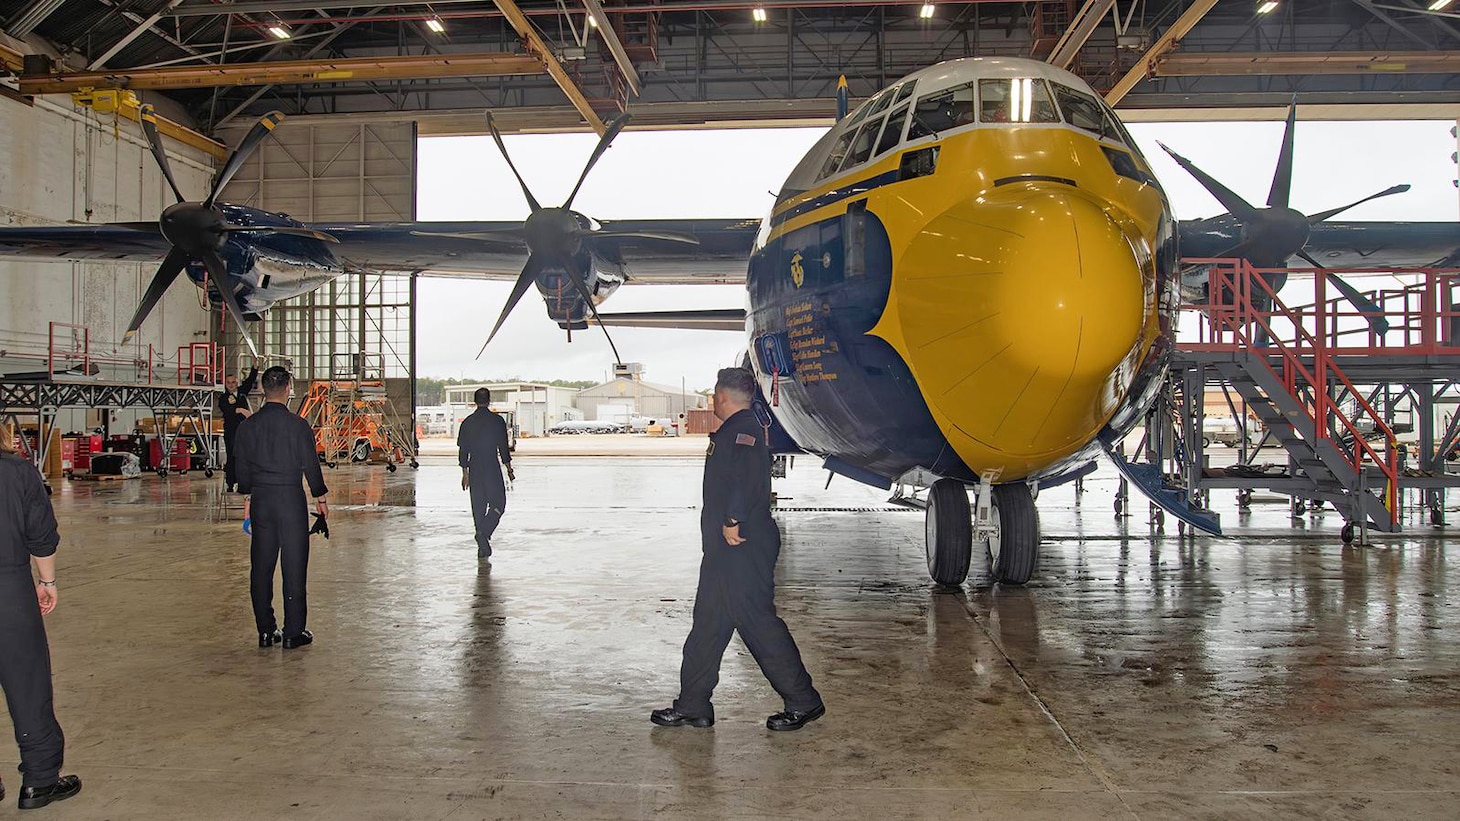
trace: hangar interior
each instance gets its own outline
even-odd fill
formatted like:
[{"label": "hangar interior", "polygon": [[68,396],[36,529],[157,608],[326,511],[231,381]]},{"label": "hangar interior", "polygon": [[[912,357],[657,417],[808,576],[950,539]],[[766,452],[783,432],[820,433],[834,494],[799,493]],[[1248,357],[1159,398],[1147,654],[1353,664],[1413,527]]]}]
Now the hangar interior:
[{"label": "hangar interior", "polygon": [[[466,553],[452,464],[421,459],[414,438],[418,278],[452,270],[344,267],[237,326],[204,268],[163,292],[131,338],[123,336],[158,267],[119,251],[75,259],[53,244],[49,260],[0,258],[0,414],[37,429],[25,450],[51,480],[73,592],[52,623],[58,701],[78,771],[95,776],[73,817],[274,817],[861,817],[1448,817],[1456,795],[1455,615],[1444,535],[1460,437],[1454,271],[1442,265],[1406,264],[1414,285],[1367,294],[1380,308],[1365,315],[1335,297],[1278,309],[1237,285],[1278,264],[1202,262],[1242,299],[1180,351],[1120,472],[1045,490],[1039,578],[1023,587],[975,566],[944,585],[914,517],[879,491],[792,472],[784,493],[783,608],[832,701],[831,719],[788,744],[747,725],[686,738],[648,731],[646,693],[670,695],[696,561],[678,537],[694,533],[694,465],[523,459],[514,535],[525,557],[486,574]],[[1443,0],[1057,0],[1016,3],[903,0],[441,0],[381,3],[350,0],[22,0],[0,15],[0,225],[21,228],[155,222],[175,200],[200,201],[263,117],[284,115],[230,172],[217,201],[330,225],[415,222],[418,138],[487,132],[486,111],[503,134],[604,131],[625,111],[636,130],[832,126],[844,77],[851,110],[914,71],[961,57],[1029,58],[1074,73],[1126,122],[1283,120],[1296,96],[1301,120],[1460,120],[1460,11]],[[191,422],[210,432],[221,378],[255,356],[329,388],[320,409],[366,407],[395,430],[372,446],[390,467],[329,474],[345,533],[315,555],[322,648],[261,664],[247,645],[246,560],[237,502],[210,479],[223,458],[216,436],[139,482],[77,483],[61,431],[131,432],[149,419],[166,455]],[[738,649],[727,663],[722,724],[750,717],[765,694],[752,658]],[[1234,468],[1215,469],[1204,422],[1216,391],[1239,427]],[[156,579],[176,576],[177,600],[155,613]],[[1204,516],[1222,508],[1226,537],[1207,537]],[[169,173],[155,159],[144,122],[159,133]],[[199,804],[176,778],[212,784]],[[161,674],[170,694],[136,687]],[[900,501],[931,506],[922,485]],[[1398,327],[1373,332],[1374,313]]]}]

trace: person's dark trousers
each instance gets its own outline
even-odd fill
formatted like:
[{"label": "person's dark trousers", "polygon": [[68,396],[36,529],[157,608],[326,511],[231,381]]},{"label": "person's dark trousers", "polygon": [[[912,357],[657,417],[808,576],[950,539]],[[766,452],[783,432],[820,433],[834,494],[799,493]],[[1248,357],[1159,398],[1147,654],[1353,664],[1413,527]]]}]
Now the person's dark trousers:
[{"label": "person's dark trousers", "polygon": [[9,708],[20,753],[23,786],[44,787],[52,785],[58,780],[64,757],[64,734],[54,715],[51,669],[48,644],[32,578],[28,567],[0,570],[0,682]]},{"label": "person's dark trousers", "polygon": [[254,486],[251,496],[252,539],[251,548],[251,597],[259,634],[271,633],[278,627],[272,607],[274,567],[282,560],[284,625],[283,634],[286,638],[300,635],[306,630],[307,610],[307,569],[309,554],[308,532],[309,519],[304,492],[301,486],[286,487]]},{"label": "person's dark trousers", "polygon": [[491,539],[505,511],[506,501],[506,490],[500,471],[482,468],[472,468],[469,473],[469,492],[475,529],[476,539],[479,549],[485,551],[490,549]]},{"label": "person's dark trousers", "polygon": [[774,605],[774,573],[780,547],[779,532],[773,521],[753,528],[742,525],[742,534],[748,540],[737,548],[725,544],[719,525],[702,527],[704,551],[693,613],[693,624],[683,650],[680,694],[673,707],[686,716],[714,718],[711,695],[717,684],[722,657],[734,631],[738,632],[770,684],[782,696],[786,710],[807,712],[823,704],[786,625],[777,614]]},{"label": "person's dark trousers", "polygon": [[225,462],[224,468],[226,487],[234,487],[237,483],[235,468],[234,448],[238,424],[224,426]]}]

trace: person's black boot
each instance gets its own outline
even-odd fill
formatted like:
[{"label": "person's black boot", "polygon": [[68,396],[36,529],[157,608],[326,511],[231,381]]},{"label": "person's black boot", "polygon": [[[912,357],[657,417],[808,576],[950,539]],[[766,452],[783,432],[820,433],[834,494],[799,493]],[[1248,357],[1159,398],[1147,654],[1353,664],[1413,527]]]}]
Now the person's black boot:
[{"label": "person's black boot", "polygon": [[791,731],[800,729],[806,724],[819,718],[825,714],[825,705],[819,705],[809,711],[786,711],[769,716],[766,722],[767,728],[774,731]]},{"label": "person's black boot", "polygon": [[312,643],[314,638],[310,631],[306,630],[297,635],[284,638],[282,642],[284,649],[292,649],[308,645]]},{"label": "person's black boot", "polygon": [[43,787],[23,787],[19,799],[18,805],[21,810],[42,808],[53,802],[67,799],[74,796],[80,792],[82,786],[79,777],[75,775],[67,775],[59,778],[54,784]]},{"label": "person's black boot", "polygon": [[263,648],[267,648],[282,642],[283,638],[281,631],[277,629],[268,633],[259,633],[259,647]]},{"label": "person's black boot", "polygon": [[688,726],[700,728],[711,727],[714,723],[713,717],[705,717],[687,716],[670,707],[652,711],[650,721],[659,726],[671,727]]}]

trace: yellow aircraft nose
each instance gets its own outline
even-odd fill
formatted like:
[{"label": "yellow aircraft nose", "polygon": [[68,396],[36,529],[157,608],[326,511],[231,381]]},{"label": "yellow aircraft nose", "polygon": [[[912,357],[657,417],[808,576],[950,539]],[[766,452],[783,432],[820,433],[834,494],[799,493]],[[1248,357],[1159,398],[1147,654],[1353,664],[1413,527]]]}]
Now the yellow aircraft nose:
[{"label": "yellow aircraft nose", "polygon": [[1020,478],[1073,453],[1093,438],[1112,415],[1130,385],[1142,347],[1143,329],[1155,307],[1147,244],[1117,223],[1097,201],[1075,190],[1023,184],[990,197],[959,204],[930,222],[910,244],[897,264],[888,312],[874,332],[900,348],[941,428],[964,461],[976,470],[1002,468],[1005,479]]}]

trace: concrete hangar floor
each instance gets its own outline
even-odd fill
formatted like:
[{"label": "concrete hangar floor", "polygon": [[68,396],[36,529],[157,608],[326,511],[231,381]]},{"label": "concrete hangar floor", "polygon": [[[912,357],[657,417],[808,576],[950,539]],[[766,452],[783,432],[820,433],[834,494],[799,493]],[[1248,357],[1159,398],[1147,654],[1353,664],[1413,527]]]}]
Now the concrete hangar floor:
[{"label": "concrete hangar floor", "polygon": [[1341,546],[1333,521],[1313,530],[1274,499],[1245,517],[1223,508],[1231,538],[1190,543],[1113,516],[1114,480],[1097,473],[1078,502],[1068,486],[1041,495],[1045,537],[1041,570],[1027,588],[1000,589],[976,574],[961,591],[939,591],[926,578],[921,515],[889,508],[882,493],[826,476],[805,459],[785,482],[779,602],[829,708],[826,718],[795,734],[768,733],[762,720],[781,706],[738,641],[727,652],[713,730],[654,728],[647,715],[673,698],[696,578],[699,459],[522,457],[492,567],[478,568],[456,467],[434,456],[418,472],[362,467],[333,471],[333,540],[314,539],[310,573],[312,648],[258,650],[246,594],[247,550],[237,500],[197,474],[103,484],[61,482],[54,497],[63,532],[61,606],[49,619],[59,716],[69,738],[67,768],[86,779],[81,797],[45,811],[62,819],[899,818],[1453,818],[1460,793],[1460,618],[1453,598],[1460,572],[1428,528],[1369,548]]}]

